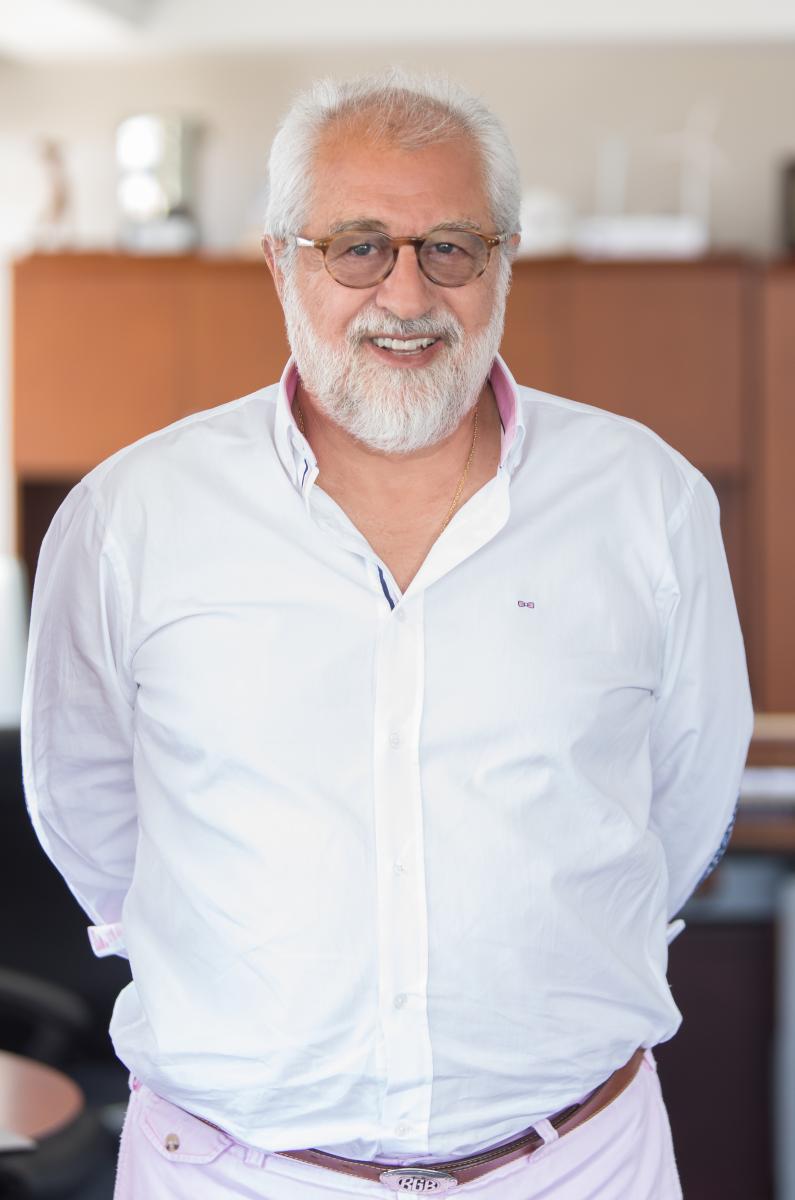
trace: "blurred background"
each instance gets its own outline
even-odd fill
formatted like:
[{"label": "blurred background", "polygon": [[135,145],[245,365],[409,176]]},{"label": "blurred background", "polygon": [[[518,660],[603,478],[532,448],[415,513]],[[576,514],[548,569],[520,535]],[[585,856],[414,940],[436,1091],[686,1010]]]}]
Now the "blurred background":
[{"label": "blurred background", "polygon": [[671,947],[670,982],[685,1019],[679,1035],[657,1052],[688,1200],[795,1200],[795,490],[795,6],[780,0],[577,0],[423,4],[410,0],[388,11],[360,2],[222,0],[0,0],[0,1195],[109,1200],[127,1080],[106,1039],[110,1008],[127,975],[123,959],[91,956],[83,917],[28,829],[19,775],[18,723],[29,597],[41,537],[62,497],[86,471],[117,448],[189,412],[232,399],[278,379],[287,352],[280,314],[259,250],[267,150],[278,121],[297,89],[320,75],[346,76],[395,64],[448,75],[483,97],[505,122],[524,175],[523,241],[509,306],[503,351],[520,382],[636,417],[656,430],[709,476],[721,500],[723,530],[748,651],[757,719],[734,835],[725,862],[685,911],[687,930]]}]

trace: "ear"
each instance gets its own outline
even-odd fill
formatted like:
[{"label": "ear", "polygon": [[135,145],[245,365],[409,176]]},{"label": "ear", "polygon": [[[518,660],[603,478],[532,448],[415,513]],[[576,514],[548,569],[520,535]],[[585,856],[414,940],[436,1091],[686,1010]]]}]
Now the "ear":
[{"label": "ear", "polygon": [[511,259],[515,258],[521,239],[521,234],[517,232],[510,237],[507,244],[509,248],[509,254]]},{"label": "ear", "polygon": [[283,272],[279,262],[279,252],[283,244],[266,234],[261,239],[262,250],[272,277],[277,294],[281,302],[283,291]]}]

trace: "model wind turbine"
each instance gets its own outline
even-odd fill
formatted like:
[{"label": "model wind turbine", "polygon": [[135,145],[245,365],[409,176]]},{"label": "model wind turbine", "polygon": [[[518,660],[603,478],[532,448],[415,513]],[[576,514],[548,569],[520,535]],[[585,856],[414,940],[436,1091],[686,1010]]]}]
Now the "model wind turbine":
[{"label": "model wind turbine", "polygon": [[709,242],[711,188],[712,176],[715,171],[725,169],[727,164],[726,157],[716,144],[714,135],[719,119],[719,107],[713,100],[703,100],[690,109],[682,133],[665,135],[659,139],[657,144],[670,156],[679,158],[681,163],[680,188],[680,214],[694,219],[700,223]]},{"label": "model wind turbine", "polygon": [[683,132],[663,136],[656,141],[667,156],[675,155],[681,163],[679,212],[674,214],[632,214],[624,212],[629,156],[627,143],[612,134],[601,143],[597,167],[596,214],[578,221],[575,239],[576,250],[585,257],[637,258],[693,258],[705,253],[709,246],[709,226],[712,173],[725,165],[725,157],[714,142],[713,136],[718,120],[718,107],[711,101],[704,101],[690,108]]}]

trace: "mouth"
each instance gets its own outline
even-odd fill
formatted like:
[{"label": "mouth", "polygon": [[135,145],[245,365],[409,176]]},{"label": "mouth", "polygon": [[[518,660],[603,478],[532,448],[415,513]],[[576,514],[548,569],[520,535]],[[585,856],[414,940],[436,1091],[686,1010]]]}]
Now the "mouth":
[{"label": "mouth", "polygon": [[409,365],[421,365],[430,359],[442,343],[440,338],[427,337],[409,338],[387,337],[378,336],[367,339],[368,344],[372,347],[382,361],[388,361],[395,365],[400,362]]}]

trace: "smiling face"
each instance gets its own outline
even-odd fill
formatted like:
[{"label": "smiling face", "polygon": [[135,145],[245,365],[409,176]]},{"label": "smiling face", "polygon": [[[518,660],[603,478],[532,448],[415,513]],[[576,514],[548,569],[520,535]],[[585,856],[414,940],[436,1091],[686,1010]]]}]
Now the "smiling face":
[{"label": "smiling face", "polygon": [[[320,249],[298,249],[296,262],[280,281],[288,333],[304,387],[320,410],[371,449],[407,454],[449,436],[478,400],[500,342],[510,268],[499,250],[494,251],[483,275],[460,287],[442,287],[421,273],[413,246],[404,245],[388,278],[368,288],[350,288],[338,283],[325,268]],[[301,235],[317,239],[348,228],[377,230],[395,237],[421,235],[444,226],[494,233],[479,158],[472,141],[462,138],[410,151],[378,144],[350,129],[327,134],[316,155],[309,214]]]}]

